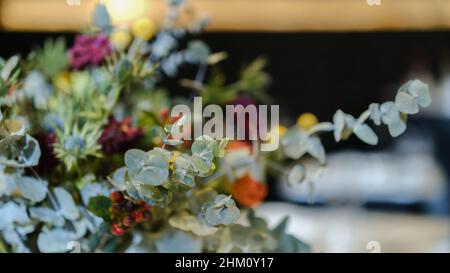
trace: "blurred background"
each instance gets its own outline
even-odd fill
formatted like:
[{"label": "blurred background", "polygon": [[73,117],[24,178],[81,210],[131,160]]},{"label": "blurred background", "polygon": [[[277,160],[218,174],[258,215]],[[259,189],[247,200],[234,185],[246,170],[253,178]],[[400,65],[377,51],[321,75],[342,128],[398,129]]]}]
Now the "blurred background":
[{"label": "blurred background", "polygon": [[[393,99],[400,84],[416,77],[429,85],[434,100],[432,106],[409,120],[407,133],[393,140],[384,128],[376,128],[381,144],[371,148],[353,137],[349,142],[336,144],[330,135],[323,139],[328,152],[329,169],[314,185],[314,203],[308,204],[308,184],[289,189],[284,183],[271,180],[269,202],[257,209],[258,214],[265,216],[273,225],[286,215],[292,216],[288,231],[310,243],[316,252],[450,252],[450,15],[450,0],[189,0],[193,16],[209,16],[210,24],[205,33],[198,35],[215,51],[227,51],[230,57],[220,65],[230,81],[237,77],[242,65],[261,55],[268,59],[268,70],[273,80],[268,92],[279,106],[285,123],[291,125],[302,112],[313,112],[323,121],[330,120],[337,108],[357,116],[371,103]],[[75,32],[85,26],[96,0],[0,0],[0,55],[4,57],[18,53],[25,54],[39,45],[48,37],[65,36],[71,45]],[[105,0],[116,24],[126,24],[137,17],[148,16],[157,22],[162,21],[165,13],[165,0]],[[167,79],[167,85],[177,93],[177,81]],[[187,68],[181,74],[194,73]]]}]

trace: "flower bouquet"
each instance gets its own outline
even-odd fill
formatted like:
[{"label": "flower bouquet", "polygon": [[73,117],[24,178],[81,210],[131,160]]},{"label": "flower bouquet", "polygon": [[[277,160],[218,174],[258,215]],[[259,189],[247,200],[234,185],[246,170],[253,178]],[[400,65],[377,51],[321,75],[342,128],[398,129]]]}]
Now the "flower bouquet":
[{"label": "flower bouquet", "polygon": [[[169,12],[163,25],[157,27],[150,19],[142,18],[125,27],[114,27],[105,5],[98,4],[93,12],[92,22],[68,49],[64,39],[47,40],[42,47],[24,57],[14,56],[0,61],[0,252],[290,252],[310,251],[309,245],[286,233],[287,218],[272,228],[251,209],[263,201],[268,192],[267,182],[269,175],[292,186],[302,183],[313,184],[316,177],[326,168],[326,156],[319,135],[332,132],[337,143],[354,135],[370,145],[376,145],[379,139],[368,124],[386,125],[392,137],[399,136],[406,128],[407,114],[414,114],[431,103],[427,85],[418,80],[409,81],[399,88],[393,101],[372,104],[358,118],[337,110],[332,122],[319,122],[313,114],[307,113],[300,116],[297,123],[289,128],[271,122],[270,130],[263,134],[259,129],[268,126],[259,113],[252,117],[241,116],[237,121],[245,121],[242,139],[202,131],[192,139],[196,122],[202,123],[208,117],[170,111],[171,107],[179,104],[194,109],[199,98],[207,106],[215,105],[209,113],[210,120],[229,105],[246,111],[271,100],[264,91],[271,78],[264,71],[265,60],[257,59],[244,68],[236,82],[228,82],[215,66],[228,56],[223,52],[212,52],[207,45],[194,37],[206,26],[206,19],[195,20],[186,25],[179,25],[178,18],[186,10],[184,1],[168,1]],[[174,80],[182,66],[196,67],[195,79],[182,79],[178,85],[189,92],[184,96],[173,96],[164,86],[164,80]],[[222,116],[214,124],[225,123]],[[279,149],[261,149],[265,145]],[[239,113],[231,112],[231,118]]]}]

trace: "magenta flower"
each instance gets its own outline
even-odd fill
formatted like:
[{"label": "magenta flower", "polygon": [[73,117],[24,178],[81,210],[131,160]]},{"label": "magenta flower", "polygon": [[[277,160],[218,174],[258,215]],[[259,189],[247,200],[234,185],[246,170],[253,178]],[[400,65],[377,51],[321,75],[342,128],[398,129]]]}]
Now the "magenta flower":
[{"label": "magenta flower", "polygon": [[75,40],[73,47],[69,51],[70,64],[73,68],[80,69],[89,64],[98,65],[104,60],[106,56],[110,55],[112,50],[108,36],[104,34],[99,34],[94,36],[86,35],[78,35]]}]

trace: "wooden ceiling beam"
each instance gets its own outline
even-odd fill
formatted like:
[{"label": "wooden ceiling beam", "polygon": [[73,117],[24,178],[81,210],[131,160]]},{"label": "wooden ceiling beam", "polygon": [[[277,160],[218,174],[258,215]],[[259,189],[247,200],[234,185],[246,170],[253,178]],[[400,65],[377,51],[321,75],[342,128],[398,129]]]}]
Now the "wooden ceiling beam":
[{"label": "wooden ceiling beam", "polygon": [[[444,0],[380,0],[382,5],[370,5],[366,2],[374,0],[189,0],[190,4],[197,15],[207,15],[212,19],[207,31],[363,31],[386,30],[413,30],[450,29],[450,1]],[[90,12],[93,6],[99,0],[0,0],[0,25],[4,30],[19,31],[77,31],[88,22]],[[162,22],[166,9],[166,5],[163,0],[138,0],[146,2],[147,8],[145,15],[150,17],[158,23]],[[69,5],[77,2],[80,1],[80,5]],[[132,4],[132,0],[122,0]]]}]

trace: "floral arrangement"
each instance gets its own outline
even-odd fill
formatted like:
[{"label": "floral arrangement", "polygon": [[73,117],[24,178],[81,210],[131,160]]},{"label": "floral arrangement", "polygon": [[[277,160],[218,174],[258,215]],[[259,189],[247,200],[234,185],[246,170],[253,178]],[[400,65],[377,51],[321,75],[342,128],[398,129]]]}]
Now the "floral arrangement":
[{"label": "floral arrangement", "polygon": [[[427,107],[431,102],[427,85],[418,80],[408,81],[398,91],[394,100],[380,104],[374,103],[357,118],[338,110],[330,122],[319,122],[313,114],[307,113],[300,116],[297,123],[289,128],[280,125],[271,129],[269,143],[275,135],[281,136],[281,148],[272,152],[259,152],[260,141],[217,139],[204,135],[192,141],[176,138],[183,128],[190,126],[183,116],[171,117],[169,110],[172,105],[181,102],[191,106],[193,94],[201,95],[205,104],[237,104],[246,105],[266,102],[270,99],[264,91],[271,78],[264,72],[264,59],[257,59],[242,70],[238,80],[230,84],[214,66],[228,56],[223,52],[213,53],[205,43],[191,38],[205,27],[206,19],[195,20],[187,26],[179,26],[178,17],[187,10],[184,1],[167,1],[170,8],[163,26],[157,26],[149,19],[138,19],[128,28],[114,27],[105,6],[100,4],[95,7],[91,23],[68,50],[63,39],[47,40],[42,47],[23,58],[16,55],[0,62],[0,252],[70,252],[76,249],[85,252],[110,252],[133,251],[160,252],[298,252],[309,251],[309,245],[286,233],[287,218],[271,229],[263,219],[256,216],[252,209],[263,201],[268,193],[267,176],[276,176],[292,186],[302,183],[313,184],[326,165],[326,155],[318,135],[332,132],[337,143],[354,135],[370,145],[376,145],[379,140],[367,122],[372,121],[374,125],[386,125],[392,137],[399,136],[406,128],[407,114],[417,114],[420,107]],[[162,78],[173,79],[183,65],[199,67],[194,80],[181,80],[180,85],[193,92],[182,98],[172,96],[162,85]]]}]

